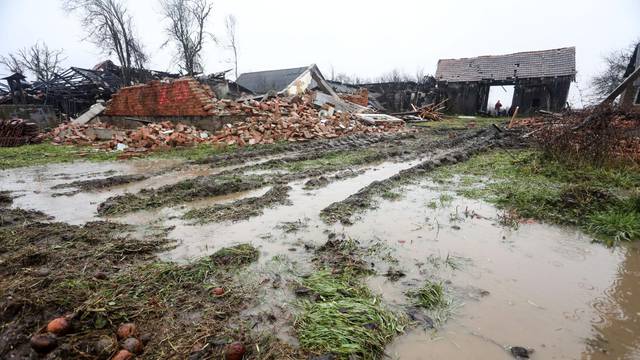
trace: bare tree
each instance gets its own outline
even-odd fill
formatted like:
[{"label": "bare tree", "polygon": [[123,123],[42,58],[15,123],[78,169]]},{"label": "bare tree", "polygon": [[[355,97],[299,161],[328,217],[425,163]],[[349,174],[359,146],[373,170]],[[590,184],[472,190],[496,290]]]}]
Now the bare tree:
[{"label": "bare tree", "polygon": [[603,58],[607,66],[603,72],[595,76],[591,80],[591,89],[596,101],[597,101],[605,97],[610,93],[624,80],[624,76],[635,48],[638,42],[634,42],[625,49],[613,51]]},{"label": "bare tree", "polygon": [[47,82],[53,79],[56,74],[61,70],[60,64],[64,58],[62,57],[63,51],[62,49],[54,50],[50,50],[45,43],[37,43],[29,48],[20,50],[18,54],[24,68],[32,73],[38,81]]},{"label": "bare tree", "polygon": [[207,36],[210,36],[215,40],[211,34],[205,30],[207,20],[212,12],[212,6],[208,0],[161,0],[164,16],[169,21],[169,25],[166,28],[168,39],[163,46],[172,42],[176,47],[176,58],[181,70],[185,71],[190,76],[203,71],[201,52]]},{"label": "bare tree", "polygon": [[234,70],[236,80],[238,77],[238,60],[237,33],[236,29],[237,23],[236,17],[230,14],[225,20],[226,27],[228,40],[229,44],[228,43],[228,48],[232,50],[233,54]]},{"label": "bare tree", "polygon": [[83,27],[87,33],[86,39],[90,41],[109,55],[115,52],[121,67],[121,75],[124,84],[130,84],[132,80],[132,71],[134,67],[142,68],[147,59],[141,43],[134,34],[132,19],[123,3],[119,0],[65,0],[64,7],[68,12],[76,12],[80,14]]},{"label": "bare tree", "polygon": [[22,74],[24,71],[24,66],[18,54],[9,54],[6,56],[0,56],[0,64],[4,66],[9,72],[14,73],[18,73]]}]

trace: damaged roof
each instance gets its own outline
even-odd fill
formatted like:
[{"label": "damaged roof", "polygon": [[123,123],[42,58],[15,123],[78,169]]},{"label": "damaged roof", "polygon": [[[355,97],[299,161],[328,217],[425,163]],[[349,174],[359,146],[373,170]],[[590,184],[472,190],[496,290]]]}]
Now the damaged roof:
[{"label": "damaged roof", "polygon": [[502,81],[516,78],[534,78],[568,76],[576,76],[575,46],[555,49],[515,53],[511,54],[482,56],[472,58],[450,59],[443,59],[439,60],[435,76],[438,81],[457,82],[469,82],[485,80],[493,80]]},{"label": "damaged roof", "polygon": [[237,78],[236,83],[243,87],[248,89],[257,94],[263,94],[272,90],[279,91],[284,89],[289,85],[308,69],[309,67],[303,67],[286,69],[252,72],[242,74]]}]

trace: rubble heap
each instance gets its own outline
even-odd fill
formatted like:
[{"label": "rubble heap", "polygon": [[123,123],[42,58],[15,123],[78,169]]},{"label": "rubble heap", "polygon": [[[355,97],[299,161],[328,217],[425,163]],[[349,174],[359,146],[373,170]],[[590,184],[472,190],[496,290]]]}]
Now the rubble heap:
[{"label": "rubble heap", "polygon": [[14,118],[9,120],[0,120],[0,147],[8,147],[17,146],[30,143],[40,142],[39,131],[37,124],[23,120],[23,119]]},{"label": "rubble heap", "polygon": [[246,120],[225,125],[222,130],[212,136],[214,141],[240,145],[251,144],[269,144],[279,141],[303,141],[318,138],[333,138],[358,133],[393,132],[404,129],[404,123],[385,123],[374,126],[367,126],[351,114],[343,112],[334,112],[328,105],[319,111],[313,106],[311,94],[297,96],[290,98],[276,98],[262,102],[252,101],[239,105],[232,102],[223,102],[226,106],[223,111],[230,111],[235,114],[241,111],[252,114]]},{"label": "rubble heap", "polygon": [[284,98],[274,98],[260,102],[253,100],[242,101],[222,100],[212,100],[213,108],[207,111],[220,117],[231,116],[245,120],[228,123],[213,134],[199,130],[194,127],[170,122],[150,123],[133,130],[118,130],[99,123],[89,125],[63,124],[49,133],[48,137],[55,143],[64,144],[96,145],[112,149],[129,147],[151,149],[174,146],[189,146],[201,143],[213,143],[235,145],[269,144],[280,141],[304,141],[319,138],[333,138],[352,134],[363,133],[397,132],[405,129],[404,122],[383,122],[369,126],[364,124],[353,115],[345,112],[335,112],[328,104],[319,109],[314,106],[311,94]]},{"label": "rubble heap", "polygon": [[56,144],[93,145],[108,149],[121,149],[130,148],[156,150],[155,149],[177,146],[191,146],[199,143],[210,142],[209,133],[205,131],[200,131],[194,127],[165,121],[166,122],[147,124],[134,130],[119,130],[105,124],[97,123],[86,125],[81,125],[69,123],[61,125],[47,135]]}]

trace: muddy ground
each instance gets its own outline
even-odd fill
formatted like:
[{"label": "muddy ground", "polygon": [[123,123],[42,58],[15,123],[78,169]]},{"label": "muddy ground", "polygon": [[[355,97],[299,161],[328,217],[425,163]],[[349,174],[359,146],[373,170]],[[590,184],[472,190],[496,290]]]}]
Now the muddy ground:
[{"label": "muddy ground", "polygon": [[[56,164],[7,170],[1,174],[0,211],[0,307],[2,314],[0,333],[0,358],[109,358],[131,343],[116,336],[120,324],[135,323],[138,358],[157,359],[171,358],[184,359],[235,358],[240,343],[246,359],[391,359],[546,358],[633,359],[640,355],[637,286],[640,275],[640,254],[636,245],[611,248],[591,243],[591,238],[577,228],[515,219],[516,226],[505,221],[505,211],[485,201],[467,197],[454,190],[466,179],[457,175],[446,181],[437,172],[479,155],[502,151],[512,157],[524,145],[517,134],[491,127],[476,129],[422,129],[403,134],[359,136],[251,149],[246,148],[196,161],[130,160],[120,162]],[[55,346],[45,355],[34,352],[29,339],[46,334],[48,321],[65,316],[72,327],[55,337]]]}]

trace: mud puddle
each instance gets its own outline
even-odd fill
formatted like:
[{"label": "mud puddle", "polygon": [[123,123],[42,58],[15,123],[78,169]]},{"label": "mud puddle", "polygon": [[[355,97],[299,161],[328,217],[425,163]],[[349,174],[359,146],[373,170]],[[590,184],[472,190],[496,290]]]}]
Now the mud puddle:
[{"label": "mud puddle", "polygon": [[[96,206],[110,197],[127,193],[136,193],[143,189],[156,188],[204,175],[210,175],[236,168],[241,165],[215,168],[205,165],[183,165],[181,161],[173,160],[151,160],[144,159],[124,162],[106,162],[102,163],[80,162],[69,164],[54,164],[40,167],[24,168],[4,171],[0,176],[2,190],[9,191],[14,198],[13,207],[38,210],[52,216],[58,221],[74,224],[81,224],[98,219],[96,210]],[[77,181],[98,180],[116,176],[137,176],[144,176],[144,179],[93,190],[78,191],[74,188],[60,188],[67,184]]]},{"label": "mud puddle", "polygon": [[155,219],[157,225],[174,227],[168,236],[179,241],[180,245],[170,252],[161,255],[162,259],[184,262],[209,254],[219,248],[247,241],[251,241],[263,251],[263,258],[270,258],[279,254],[289,254],[293,252],[304,252],[303,242],[319,244],[326,240],[326,229],[336,230],[323,224],[318,217],[320,210],[333,202],[340,200],[373,181],[385,179],[406,168],[413,166],[415,162],[404,163],[383,163],[359,176],[336,182],[317,190],[304,190],[305,179],[289,184],[292,188],[289,194],[291,205],[279,206],[265,210],[263,215],[246,221],[213,223],[201,225],[194,225],[187,221],[179,219],[178,215],[189,209],[264,194],[268,189],[238,193],[222,198],[215,198],[188,204],[182,207],[155,211],[138,212],[119,218],[119,221],[128,223],[149,221]]},{"label": "mud puddle", "polygon": [[414,329],[395,340],[387,349],[387,354],[395,359],[512,359],[508,346],[521,346],[534,349],[533,359],[574,359],[637,358],[640,347],[640,294],[637,289],[640,279],[640,255],[637,248],[630,247],[613,249],[590,243],[591,239],[572,229],[536,223],[520,225],[518,229],[508,229],[496,223],[500,212],[486,203],[457,197],[450,193],[414,186],[404,194],[404,200],[385,202],[347,230],[359,238],[379,237],[396,250],[394,254],[406,276],[395,283],[381,276],[370,278],[370,287],[390,303],[399,306],[407,303],[405,292],[427,279],[445,281],[455,304],[452,317],[437,331]]}]

